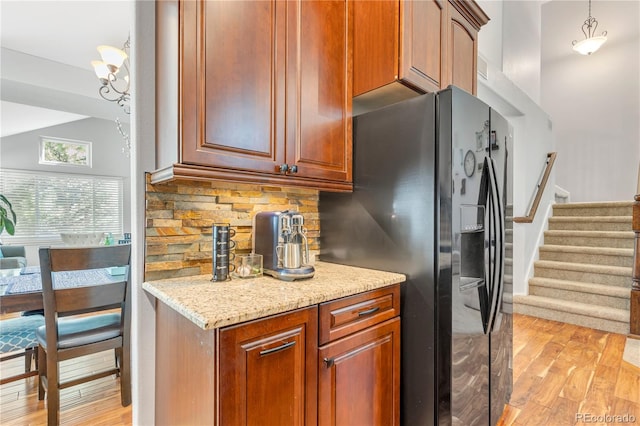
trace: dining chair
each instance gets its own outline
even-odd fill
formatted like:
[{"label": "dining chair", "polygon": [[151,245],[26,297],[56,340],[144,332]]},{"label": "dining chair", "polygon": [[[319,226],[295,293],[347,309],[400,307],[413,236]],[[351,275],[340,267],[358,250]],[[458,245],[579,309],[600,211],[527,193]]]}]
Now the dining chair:
[{"label": "dining chair", "polygon": [[[37,329],[40,385],[38,398],[43,400],[46,392],[47,400],[48,425],[57,425],[59,421],[60,401],[59,390],[115,374],[120,375],[121,404],[126,407],[131,404],[130,352],[131,304],[129,276],[131,250],[130,245],[90,247],[39,248],[42,283],[45,325]],[[64,382],[60,381],[59,362],[74,358],[104,351],[115,349],[116,361],[115,368],[95,373]],[[105,284],[81,282],[78,287],[54,288],[56,273],[66,271],[82,271],[123,266],[124,270],[121,281]]]},{"label": "dining chair", "polygon": [[[32,376],[38,375],[37,367],[38,365],[37,351],[38,343],[36,337],[36,329],[45,323],[43,315],[30,315],[0,320],[0,355],[1,353],[0,362],[3,362],[20,357],[25,357],[24,373],[22,373],[0,379],[0,385]],[[32,370],[32,365],[34,358],[36,368]]]}]

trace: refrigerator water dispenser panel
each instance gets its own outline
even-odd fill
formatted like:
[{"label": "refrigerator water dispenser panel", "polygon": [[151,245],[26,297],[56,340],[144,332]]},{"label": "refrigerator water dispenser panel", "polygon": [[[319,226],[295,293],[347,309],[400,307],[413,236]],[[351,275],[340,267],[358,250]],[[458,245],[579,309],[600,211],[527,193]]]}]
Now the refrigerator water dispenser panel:
[{"label": "refrigerator water dispenser panel", "polygon": [[462,204],[460,208],[461,225],[460,230],[460,290],[462,291],[482,285],[485,279],[485,228],[484,224],[485,216],[485,207],[481,205]]}]

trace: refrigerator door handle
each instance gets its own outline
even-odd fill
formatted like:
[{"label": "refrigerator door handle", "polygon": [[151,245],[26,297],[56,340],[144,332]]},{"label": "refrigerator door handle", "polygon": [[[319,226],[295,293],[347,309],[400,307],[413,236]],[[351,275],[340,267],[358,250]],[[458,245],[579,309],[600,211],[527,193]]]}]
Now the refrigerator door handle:
[{"label": "refrigerator door handle", "polygon": [[490,183],[489,198],[492,222],[490,227],[492,234],[490,237],[495,243],[492,259],[493,264],[489,290],[490,302],[490,312],[488,330],[493,331],[502,298],[502,293],[504,274],[504,243],[505,239],[503,202],[499,192],[499,187],[497,177],[495,170],[495,161],[490,157],[488,166]]}]

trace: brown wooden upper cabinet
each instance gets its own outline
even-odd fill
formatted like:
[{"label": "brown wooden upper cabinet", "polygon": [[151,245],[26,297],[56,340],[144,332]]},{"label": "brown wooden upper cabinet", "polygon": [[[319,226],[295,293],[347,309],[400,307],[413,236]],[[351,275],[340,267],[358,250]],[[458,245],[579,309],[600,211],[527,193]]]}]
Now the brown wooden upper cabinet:
[{"label": "brown wooden upper cabinet", "polygon": [[384,96],[404,96],[397,91],[406,91],[405,86],[421,92],[433,92],[453,84],[476,94],[476,80],[477,34],[481,26],[488,22],[488,17],[473,0],[396,0],[368,1],[354,0],[353,94],[357,96],[375,91]]},{"label": "brown wooden upper cabinet", "polygon": [[351,58],[351,3],[346,0],[283,1],[244,0],[240,1],[165,1],[157,3],[157,107],[158,170],[150,177],[153,183],[177,178],[214,179],[299,186],[338,191],[352,189],[351,101],[352,97]]}]

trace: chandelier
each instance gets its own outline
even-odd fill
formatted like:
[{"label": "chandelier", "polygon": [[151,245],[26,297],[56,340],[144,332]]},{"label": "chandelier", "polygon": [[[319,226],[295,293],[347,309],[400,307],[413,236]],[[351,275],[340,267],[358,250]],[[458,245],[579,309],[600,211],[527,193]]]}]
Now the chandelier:
[{"label": "chandelier", "polygon": [[98,46],[97,49],[101,57],[102,61],[92,61],[91,63],[97,76],[101,83],[99,90],[100,96],[106,100],[115,102],[123,108],[126,114],[130,114],[130,88],[128,55],[130,46],[130,39],[128,38],[122,49],[104,45]]},{"label": "chandelier", "polygon": [[583,55],[590,55],[598,50],[607,40],[607,32],[605,31],[599,36],[595,36],[598,22],[595,18],[591,16],[591,0],[588,1],[589,13],[588,17],[584,22],[581,29],[586,38],[578,42],[575,40],[572,42],[573,50]]}]

